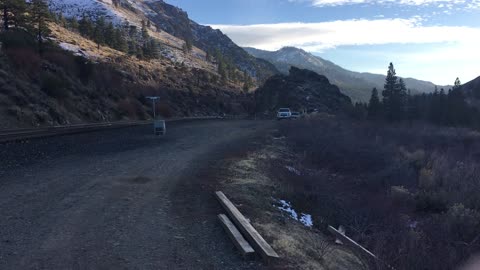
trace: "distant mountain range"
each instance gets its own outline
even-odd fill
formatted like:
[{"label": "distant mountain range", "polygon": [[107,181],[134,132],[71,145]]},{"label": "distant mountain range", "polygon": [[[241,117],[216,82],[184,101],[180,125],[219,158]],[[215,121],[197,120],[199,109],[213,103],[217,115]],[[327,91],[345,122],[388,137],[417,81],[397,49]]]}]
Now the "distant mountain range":
[{"label": "distant mountain range", "polygon": [[[385,75],[355,72],[345,69],[329,61],[300,49],[292,47],[285,47],[279,50],[271,52],[252,48],[243,48],[252,55],[258,58],[264,59],[272,63],[282,73],[287,74],[292,66],[304,69],[308,69],[326,76],[331,82],[339,87],[342,92],[350,97],[355,101],[368,101],[372,90],[375,86],[379,90],[383,89],[385,79]],[[436,86],[431,82],[419,80],[411,78],[405,78],[406,85],[410,89],[412,93],[426,93],[433,92]],[[448,88],[448,86],[439,86],[439,88]]]}]

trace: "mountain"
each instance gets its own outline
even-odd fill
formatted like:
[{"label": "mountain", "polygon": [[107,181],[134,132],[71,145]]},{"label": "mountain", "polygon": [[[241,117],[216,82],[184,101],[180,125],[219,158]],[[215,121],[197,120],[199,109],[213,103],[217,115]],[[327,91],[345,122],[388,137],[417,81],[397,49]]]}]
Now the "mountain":
[{"label": "mountain", "polygon": [[273,112],[282,107],[287,107],[297,111],[306,110],[317,110],[321,112],[326,112],[333,113],[347,108],[352,105],[351,100],[349,97],[341,93],[338,87],[330,83],[326,77],[306,69],[300,69],[292,66],[289,71],[289,75],[276,75],[268,79],[264,85],[255,91],[256,111],[260,113],[267,112]]},{"label": "mountain", "polygon": [[156,13],[148,15],[157,26],[164,31],[177,37],[186,40],[192,40],[194,45],[205,51],[214,52],[218,50],[225,57],[233,61],[240,70],[246,71],[252,76],[262,81],[275,74],[279,71],[269,62],[253,57],[242,48],[235,44],[229,37],[225,35],[219,30],[215,30],[208,26],[201,25],[189,19],[187,13],[177,7],[168,4],[160,0],[145,3]]},{"label": "mountain", "polygon": [[[277,51],[267,51],[250,48],[243,48],[248,52],[255,57],[264,59],[275,65],[280,72],[287,74],[291,66],[295,66],[301,68],[311,70],[326,76],[329,80],[340,88],[343,93],[349,96],[356,101],[368,101],[373,88],[382,89],[385,81],[385,75],[355,72],[345,69],[329,61],[300,49],[292,47],[285,47]],[[432,92],[435,86],[433,83],[410,78],[406,78],[405,81],[409,89],[414,93]]]},{"label": "mountain", "polygon": [[194,46],[203,51],[202,56],[205,58],[206,53],[214,54],[218,52],[227,60],[233,63],[236,68],[243,72],[247,72],[251,76],[257,79],[260,83],[264,81],[269,77],[279,72],[272,64],[264,60],[253,57],[236,44],[219,30],[215,30],[208,26],[201,25],[191,20],[186,12],[179,8],[160,0],[50,0],[50,7],[56,12],[61,12],[67,17],[75,17],[80,18],[85,15],[95,18],[102,16],[118,24],[122,24],[128,20],[129,24],[140,28],[142,20],[151,22],[150,30],[165,41],[172,40],[180,44],[180,49],[186,41],[192,42]]},{"label": "mountain", "polygon": [[[18,27],[12,24],[9,31],[0,31],[0,129],[9,128],[58,125],[110,121],[152,119],[152,104],[145,96],[160,96],[156,114],[164,117],[236,114],[247,113],[252,107],[252,94],[244,90],[245,78],[243,72],[255,76],[251,90],[273,74],[279,73],[271,63],[255,58],[236,45],[219,31],[199,25],[189,19],[185,12],[162,1],[120,0],[49,0],[52,21],[47,25],[51,32],[43,41],[41,51],[32,27]],[[218,49],[224,62],[228,62],[225,77],[220,72],[220,60],[206,53]],[[30,17],[29,12],[24,12],[18,18]],[[186,40],[193,43],[190,49],[186,49]],[[100,40],[99,36],[106,37],[109,33],[111,38]],[[26,24],[34,22],[28,18]],[[101,25],[101,17],[106,19]],[[97,30],[104,35],[96,35]]]},{"label": "mountain", "polygon": [[480,98],[480,77],[477,77],[477,78],[469,82],[464,84],[461,88],[466,94],[472,97],[479,98]]}]

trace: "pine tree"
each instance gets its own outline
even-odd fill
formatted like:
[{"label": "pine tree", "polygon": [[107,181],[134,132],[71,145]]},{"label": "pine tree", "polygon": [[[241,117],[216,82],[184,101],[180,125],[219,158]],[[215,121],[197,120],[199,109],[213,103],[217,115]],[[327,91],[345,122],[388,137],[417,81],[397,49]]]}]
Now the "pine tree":
[{"label": "pine tree", "polygon": [[244,71],[243,76],[244,83],[243,88],[244,91],[247,92],[248,92],[250,88],[251,88],[253,83],[251,78],[246,71]]},{"label": "pine tree", "polygon": [[368,114],[368,118],[371,119],[379,119],[381,115],[382,105],[379,97],[378,90],[375,88],[373,88],[370,100],[369,101],[367,108]]},{"label": "pine tree", "polygon": [[116,41],[115,36],[115,30],[114,26],[112,22],[109,22],[105,28],[104,32],[104,36],[105,42],[109,47],[115,48],[114,46]]},{"label": "pine tree", "polygon": [[85,37],[90,38],[93,36],[94,28],[93,24],[89,17],[84,15],[80,21],[79,22],[79,31],[81,35]]},{"label": "pine tree", "polygon": [[131,40],[131,41],[128,42],[128,54],[134,56],[138,55],[137,54],[137,51],[136,42],[135,42]]},{"label": "pine tree", "polygon": [[454,83],[453,91],[454,90],[456,90],[461,88],[461,82],[459,78],[457,77]]},{"label": "pine tree", "polygon": [[212,57],[210,51],[207,50],[206,53],[205,59],[207,62],[211,62],[212,61]]},{"label": "pine tree", "polygon": [[382,92],[383,98],[383,102],[387,118],[391,121],[397,121],[401,120],[405,117],[407,96],[407,91],[406,86],[403,79],[397,77],[396,72],[394,68],[393,63],[390,63],[384,87],[384,91]]},{"label": "pine tree", "polygon": [[3,30],[9,30],[10,26],[21,27],[26,26],[27,22],[26,13],[27,15],[27,6],[25,0],[0,0],[0,6],[2,13]]},{"label": "pine tree", "polygon": [[142,37],[143,41],[148,41],[149,37],[149,35],[146,23],[143,19],[141,22],[141,29]]},{"label": "pine tree", "polygon": [[219,60],[218,67],[218,72],[220,76],[222,82],[226,82],[227,80],[227,72],[225,64],[223,60],[221,60],[220,62]]},{"label": "pine tree", "polygon": [[125,52],[127,52],[129,48],[128,44],[125,38],[124,34],[120,28],[116,28],[114,33],[114,37],[113,48],[120,51]]},{"label": "pine tree", "polygon": [[128,25],[128,32],[129,36],[132,40],[136,40],[137,38],[138,33],[137,31],[137,27],[134,25]]},{"label": "pine tree", "polygon": [[38,49],[41,54],[43,50],[43,41],[51,32],[48,26],[48,22],[51,21],[51,17],[46,0],[32,0],[31,5],[31,20],[32,22],[30,26],[35,34],[38,44]]},{"label": "pine tree", "polygon": [[100,46],[104,44],[105,44],[105,18],[102,16],[100,16],[97,20],[96,19],[95,26],[93,34],[93,39],[96,43],[97,44],[97,48],[100,49]]},{"label": "pine tree", "polygon": [[188,53],[192,51],[193,47],[193,45],[191,39],[187,38],[186,38],[182,48],[184,52],[184,53]]},{"label": "pine tree", "polygon": [[68,24],[70,29],[74,30],[78,30],[79,26],[79,24],[76,17],[73,17],[68,20],[69,21]]}]

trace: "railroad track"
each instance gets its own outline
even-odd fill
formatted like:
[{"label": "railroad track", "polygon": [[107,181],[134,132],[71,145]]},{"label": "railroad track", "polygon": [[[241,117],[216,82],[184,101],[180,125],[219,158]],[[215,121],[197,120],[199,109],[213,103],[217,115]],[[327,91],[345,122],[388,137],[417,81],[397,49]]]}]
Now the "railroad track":
[{"label": "railroad track", "polygon": [[[108,129],[112,129],[129,127],[152,124],[151,120],[146,121],[137,121],[115,122],[100,123],[59,126],[25,129],[5,130],[0,132],[0,143],[19,141],[36,138],[49,137],[72,134],[85,133]],[[193,117],[191,118],[178,118],[165,120],[168,122],[191,121],[196,120],[203,120],[222,119],[219,117]]]}]

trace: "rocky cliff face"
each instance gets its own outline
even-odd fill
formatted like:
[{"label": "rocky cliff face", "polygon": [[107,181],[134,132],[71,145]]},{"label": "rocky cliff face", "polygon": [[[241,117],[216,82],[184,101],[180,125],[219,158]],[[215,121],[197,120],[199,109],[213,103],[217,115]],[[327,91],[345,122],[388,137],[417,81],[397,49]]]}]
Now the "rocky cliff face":
[{"label": "rocky cliff face", "polygon": [[306,110],[317,110],[320,112],[326,112],[333,113],[347,108],[352,105],[351,100],[349,97],[341,93],[338,87],[330,83],[326,77],[309,70],[292,67],[288,75],[276,75],[267,80],[265,84],[257,90],[255,94],[256,102],[256,112],[272,112],[281,107],[287,107],[297,111]]}]

